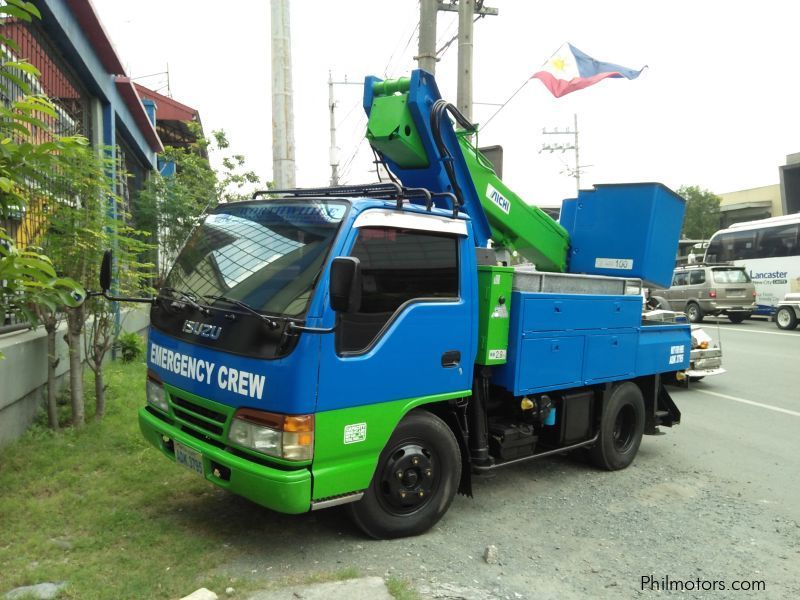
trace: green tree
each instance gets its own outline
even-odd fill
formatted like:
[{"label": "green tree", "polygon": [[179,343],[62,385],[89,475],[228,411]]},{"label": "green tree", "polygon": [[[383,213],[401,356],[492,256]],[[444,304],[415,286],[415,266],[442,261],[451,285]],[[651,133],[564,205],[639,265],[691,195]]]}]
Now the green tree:
[{"label": "green tree", "polygon": [[[86,362],[94,376],[95,400],[95,420],[101,420],[105,413],[105,387],[103,369],[103,364],[109,352],[117,342],[120,333],[117,328],[115,303],[101,296],[94,296],[86,301],[84,309],[86,326],[83,335]],[[153,275],[153,264],[141,261],[139,257],[144,256],[154,247],[143,240],[150,235],[125,225],[125,219],[111,219],[106,229],[109,246],[114,248],[116,261],[122,268],[118,269],[114,282],[115,292],[121,296],[148,296],[153,292],[146,283]],[[99,269],[94,268],[91,276],[99,278]],[[100,266],[98,261],[94,267]]]},{"label": "green tree", "polygon": [[690,239],[709,239],[713,233],[719,229],[720,221],[720,198],[710,191],[702,189],[698,186],[682,186],[676,192],[686,200],[686,208],[682,232],[683,237]]},{"label": "green tree", "polygon": [[[41,75],[34,66],[24,61],[12,60],[11,53],[20,51],[17,44],[3,34],[0,28],[0,93],[12,100],[0,103],[0,222],[21,215],[35,196],[40,197],[53,175],[59,171],[59,163],[87,142],[82,138],[52,136],[48,120],[57,118],[56,108],[46,97],[32,93],[31,83]],[[0,310],[5,314],[11,314],[35,324],[41,315],[57,311],[61,307],[75,304],[85,293],[80,285],[70,279],[58,276],[50,260],[33,248],[18,248],[13,240],[0,227]],[[39,10],[31,3],[21,0],[7,0],[0,8],[0,19],[10,17],[27,23],[40,16]]]},{"label": "green tree", "polygon": [[168,176],[153,174],[146,183],[137,200],[136,223],[138,228],[156,233],[159,253],[157,272],[158,281],[163,281],[172,262],[190,233],[199,221],[202,214],[222,202],[231,202],[249,197],[248,190],[258,184],[259,178],[251,171],[245,170],[245,157],[237,154],[224,154],[221,161],[222,167],[219,171],[213,169],[204,155],[210,152],[225,153],[229,148],[229,143],[223,131],[213,131],[211,140],[203,138],[198,124],[191,124],[197,141],[186,148],[166,147],[161,159],[175,164],[175,174]]},{"label": "green tree", "polygon": [[[52,126],[58,115],[56,108],[46,96],[31,93],[40,74],[30,63],[10,59],[12,52],[19,52],[17,44],[0,33],[0,90],[12,102],[0,104],[0,219],[23,215],[28,207],[34,205],[48,216],[47,230],[39,242],[43,248],[19,248],[0,228],[0,309],[28,320],[32,326],[43,324],[47,333],[48,347],[48,415],[51,426],[58,427],[55,405],[56,332],[59,318],[66,312],[73,424],[79,427],[84,424],[83,371],[80,342],[87,316],[91,316],[89,330],[84,338],[89,366],[94,371],[97,396],[97,416],[102,417],[104,407],[102,373],[100,366],[117,333],[111,306],[105,299],[96,297],[85,303],[85,288],[96,286],[102,251],[114,242],[118,249],[119,280],[118,289],[123,293],[140,288],[142,279],[150,274],[138,257],[147,247],[137,233],[125,227],[124,216],[114,218],[119,201],[112,191],[106,150],[91,148],[85,137],[57,137]],[[41,16],[34,5],[23,0],[7,0],[0,8],[0,18],[5,15],[28,22]]]}]

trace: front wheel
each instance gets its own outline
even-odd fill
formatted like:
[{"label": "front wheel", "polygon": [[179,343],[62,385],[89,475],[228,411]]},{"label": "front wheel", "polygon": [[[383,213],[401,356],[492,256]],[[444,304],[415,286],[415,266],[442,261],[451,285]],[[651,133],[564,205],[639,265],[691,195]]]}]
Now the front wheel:
[{"label": "front wheel", "polygon": [[703,321],[704,316],[703,312],[701,308],[697,303],[692,302],[687,305],[686,309],[686,313],[688,320],[692,323],[698,323]]},{"label": "front wheel", "polygon": [[644,430],[645,412],[643,396],[638,386],[631,382],[624,382],[612,391],[603,407],[598,442],[589,450],[592,461],[596,466],[608,470],[620,470],[629,466],[637,454]]},{"label": "front wheel", "polygon": [[775,318],[777,327],[783,330],[791,330],[796,328],[798,323],[797,317],[793,308],[785,306],[778,309]]},{"label": "front wheel", "polygon": [[461,472],[461,457],[457,441],[449,427],[438,417],[422,409],[410,413],[399,423],[380,456],[373,478],[362,500],[349,505],[353,521],[368,535],[377,539],[386,539],[417,535],[426,532],[444,515],[452,501],[458,486]]}]

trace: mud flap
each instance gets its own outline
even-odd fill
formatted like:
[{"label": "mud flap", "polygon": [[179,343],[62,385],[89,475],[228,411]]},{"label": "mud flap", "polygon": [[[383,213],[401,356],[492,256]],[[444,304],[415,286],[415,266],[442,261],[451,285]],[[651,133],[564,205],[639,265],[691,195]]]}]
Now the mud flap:
[{"label": "mud flap", "polygon": [[680,423],[681,413],[670,396],[663,382],[663,378],[659,375],[641,378],[638,382],[643,391],[645,400],[645,422],[644,435],[658,435],[662,433],[657,428],[661,425],[669,427]]},{"label": "mud flap", "polygon": [[655,426],[661,425],[671,427],[680,423],[681,413],[664,386],[661,382],[659,385],[657,400],[657,409],[655,413]]}]

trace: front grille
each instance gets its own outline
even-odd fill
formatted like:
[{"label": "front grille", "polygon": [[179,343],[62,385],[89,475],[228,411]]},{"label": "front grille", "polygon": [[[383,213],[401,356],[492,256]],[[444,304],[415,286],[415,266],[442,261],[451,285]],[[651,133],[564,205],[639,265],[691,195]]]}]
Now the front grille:
[{"label": "front grille", "polygon": [[170,394],[170,399],[174,416],[184,425],[183,429],[187,431],[191,430],[197,432],[197,437],[202,438],[208,436],[221,437],[227,420],[227,415],[223,413],[206,407],[184,397]]},{"label": "front grille", "polygon": [[223,430],[221,426],[211,424],[185,411],[175,408],[173,410],[176,417],[185,422],[193,425],[199,428],[216,435],[221,435]]},{"label": "front grille", "polygon": [[218,448],[224,449],[227,446],[222,442],[191,427],[184,426],[180,428],[183,432],[201,441],[205,442]]},{"label": "front grille", "polygon": [[173,404],[215,421],[222,424],[226,423],[226,415],[201,406],[177,396],[172,396]]}]

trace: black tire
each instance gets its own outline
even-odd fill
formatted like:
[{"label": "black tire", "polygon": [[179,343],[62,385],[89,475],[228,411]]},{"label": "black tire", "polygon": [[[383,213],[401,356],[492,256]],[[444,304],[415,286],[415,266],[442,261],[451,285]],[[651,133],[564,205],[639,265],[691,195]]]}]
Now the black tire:
[{"label": "black tire", "polygon": [[616,387],[610,394],[603,408],[598,443],[590,449],[590,457],[596,466],[610,471],[623,469],[630,465],[637,453],[641,442],[644,429],[645,413],[643,396],[638,386],[631,382],[624,382]]},{"label": "black tire", "polygon": [[727,315],[731,323],[735,324],[739,324],[743,322],[747,317],[747,315],[737,314],[729,314]]},{"label": "black tire", "polygon": [[387,539],[418,535],[425,532],[438,522],[450,506],[458,487],[461,471],[461,457],[458,444],[451,430],[441,419],[423,409],[410,413],[401,420],[381,454],[372,480],[362,500],[349,505],[352,519],[364,533],[376,539]]},{"label": "black tire", "polygon": [[798,324],[798,320],[793,308],[785,306],[778,309],[775,316],[775,321],[778,328],[785,330],[792,330],[796,328]]},{"label": "black tire", "polygon": [[688,378],[690,382],[698,382],[704,379],[705,376],[692,376]]},{"label": "black tire", "polygon": [[692,323],[699,323],[703,321],[704,315],[702,308],[698,304],[694,302],[689,302],[686,307],[685,312],[688,320]]}]

